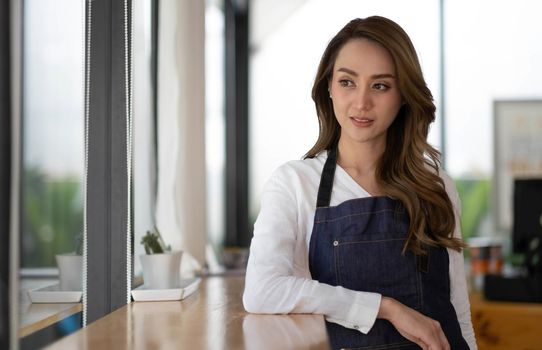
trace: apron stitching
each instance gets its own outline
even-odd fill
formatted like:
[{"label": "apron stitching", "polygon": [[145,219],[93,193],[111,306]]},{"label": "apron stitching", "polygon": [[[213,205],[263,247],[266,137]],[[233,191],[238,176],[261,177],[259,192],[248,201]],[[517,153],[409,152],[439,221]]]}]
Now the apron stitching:
[{"label": "apron stitching", "polygon": [[402,238],[395,238],[393,239],[374,240],[364,241],[351,241],[340,243],[337,245],[356,244],[375,243],[387,242],[394,241],[403,241],[406,239]]},{"label": "apron stitching", "polygon": [[423,294],[423,287],[421,281],[421,273],[417,267],[416,268],[416,279],[418,291],[418,295],[419,301],[418,299],[418,304],[420,308],[420,311],[423,311],[424,307],[423,299],[424,301]]},{"label": "apron stitching", "polygon": [[334,260],[335,269],[336,283],[337,285],[341,285],[341,281],[339,273],[338,265],[337,250],[337,246],[335,246],[333,250]]},{"label": "apron stitching", "polygon": [[383,210],[367,212],[352,214],[347,215],[332,219],[324,220],[320,220],[316,221],[319,223],[324,222],[335,222],[345,218],[353,217],[358,216],[363,216],[377,214],[389,212],[395,213],[396,212],[395,210],[387,209],[383,209]]}]

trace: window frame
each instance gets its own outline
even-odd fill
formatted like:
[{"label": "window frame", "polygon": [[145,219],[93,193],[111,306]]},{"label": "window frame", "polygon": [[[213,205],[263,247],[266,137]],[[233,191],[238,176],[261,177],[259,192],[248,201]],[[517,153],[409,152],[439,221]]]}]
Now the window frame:
[{"label": "window frame", "polygon": [[252,229],[249,222],[249,137],[248,133],[249,127],[249,27],[249,1],[224,0],[225,32],[225,79],[226,155],[225,169],[226,173],[225,223],[226,229],[225,246],[230,247],[238,246],[247,248],[250,243]]},{"label": "window frame", "polygon": [[[131,277],[128,255],[132,253],[128,244],[128,230],[131,225],[131,217],[129,201],[129,187],[131,183],[129,177],[128,160],[129,152],[127,139],[129,135],[127,119],[129,115],[127,87],[126,51],[131,49],[125,45],[126,36],[131,37],[131,16],[132,0],[87,0],[87,9],[91,8],[90,15],[88,9],[85,14],[91,36],[86,33],[88,75],[84,84],[89,84],[86,102],[88,106],[87,135],[86,213],[85,223],[86,255],[86,284],[84,294],[84,306],[83,320],[84,326],[127,304],[129,300],[129,281]],[[125,26],[125,13],[130,20]]]},{"label": "window frame", "polygon": [[0,138],[1,145],[0,150],[0,240],[4,243],[0,245],[0,348],[4,349],[9,347],[13,334],[10,324],[11,320],[10,315],[10,299],[11,287],[10,274],[11,268],[10,260],[11,256],[10,251],[11,240],[10,233],[11,180],[11,147],[12,139],[11,134],[12,130],[11,115],[11,92],[10,55],[11,55],[10,44],[11,31],[10,24],[10,1],[4,1],[0,3],[0,52],[5,53],[0,56]]}]

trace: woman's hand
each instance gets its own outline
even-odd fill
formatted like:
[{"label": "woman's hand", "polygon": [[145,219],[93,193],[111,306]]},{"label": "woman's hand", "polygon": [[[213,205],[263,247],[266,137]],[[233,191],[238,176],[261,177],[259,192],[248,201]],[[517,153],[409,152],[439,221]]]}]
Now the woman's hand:
[{"label": "woman's hand", "polygon": [[417,344],[424,350],[449,350],[450,346],[438,321],[436,321],[405,305],[392,298],[386,297],[382,297],[378,318],[386,319],[393,324],[400,334],[409,340]]}]

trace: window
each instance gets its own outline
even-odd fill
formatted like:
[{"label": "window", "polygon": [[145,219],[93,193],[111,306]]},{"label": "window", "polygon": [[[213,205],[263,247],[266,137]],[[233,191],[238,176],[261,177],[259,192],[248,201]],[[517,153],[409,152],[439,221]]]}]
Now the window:
[{"label": "window", "polygon": [[[25,291],[59,284],[56,257],[62,254],[81,255],[83,246],[84,196],[84,92],[84,1],[54,0],[27,0],[22,3],[22,19],[12,19],[16,22],[21,21],[21,62],[14,62],[21,70],[21,110],[21,159],[15,162],[20,164],[20,220],[20,281],[19,330],[21,348],[41,347],[51,339],[73,332],[81,326],[80,304],[64,305],[60,311],[69,316],[56,325],[48,321],[55,312],[53,307],[39,309],[31,306],[32,300]],[[78,262],[69,264],[73,269],[73,282],[64,281],[63,288],[70,282],[72,290],[81,290],[82,256],[67,258]],[[34,324],[39,320],[43,332],[35,332]]]},{"label": "window", "polygon": [[[542,4],[527,0],[513,1],[503,0],[490,2],[460,0],[462,1],[447,1],[445,8],[445,35],[446,116],[447,170],[456,182],[463,206],[462,225],[464,237],[483,235],[502,235],[506,238],[509,232],[497,232],[492,217],[492,189],[491,182],[494,170],[493,139],[493,104],[494,100],[527,99],[542,98],[542,70],[538,64],[542,59],[542,46],[538,44],[542,35],[542,27],[533,23],[538,23],[538,15],[542,10]],[[491,16],[484,15],[490,10]]]},{"label": "window", "polygon": [[23,69],[22,166],[22,210],[21,267],[26,268],[55,267],[55,254],[74,252],[82,241],[83,223],[84,126],[83,97],[83,2],[63,0],[27,0],[24,5],[23,44]]}]

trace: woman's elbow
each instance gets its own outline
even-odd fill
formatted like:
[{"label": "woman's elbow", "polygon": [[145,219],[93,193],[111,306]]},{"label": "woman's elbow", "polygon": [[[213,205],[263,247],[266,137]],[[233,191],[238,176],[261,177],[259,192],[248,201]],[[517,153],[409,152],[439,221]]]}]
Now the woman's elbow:
[{"label": "woman's elbow", "polygon": [[261,301],[258,297],[258,293],[254,293],[254,292],[247,289],[244,290],[242,301],[243,299],[243,304],[245,311],[249,312],[250,313],[263,313],[263,310]]},{"label": "woman's elbow", "polygon": [[250,313],[269,314],[275,313],[276,302],[273,296],[273,291],[276,290],[269,285],[269,280],[263,279],[247,279],[243,295],[243,304],[246,311]]}]

